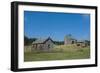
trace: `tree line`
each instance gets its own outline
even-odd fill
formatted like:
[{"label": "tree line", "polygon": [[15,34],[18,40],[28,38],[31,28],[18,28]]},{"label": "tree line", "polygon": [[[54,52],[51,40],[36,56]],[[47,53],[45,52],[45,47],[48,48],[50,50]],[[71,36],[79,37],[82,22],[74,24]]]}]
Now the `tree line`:
[{"label": "tree line", "polygon": [[[37,38],[29,38],[26,36],[24,36],[24,45],[31,45],[32,43],[33,42],[37,40]],[[52,42],[56,45],[63,45],[64,43],[64,41],[54,41]],[[88,45],[90,45],[90,41],[89,40],[85,40],[85,43]]]},{"label": "tree line", "polygon": [[26,36],[24,36],[24,45],[28,45],[32,44],[33,41],[37,40],[37,38],[29,38]]}]

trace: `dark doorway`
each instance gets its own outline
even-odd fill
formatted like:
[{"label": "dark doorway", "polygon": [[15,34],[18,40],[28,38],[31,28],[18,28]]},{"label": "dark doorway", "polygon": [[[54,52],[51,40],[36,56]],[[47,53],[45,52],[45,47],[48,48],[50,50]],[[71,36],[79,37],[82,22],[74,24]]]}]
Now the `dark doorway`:
[{"label": "dark doorway", "polygon": [[73,44],[76,42],[72,41],[72,45]]},{"label": "dark doorway", "polygon": [[50,44],[48,44],[48,49],[50,49]]}]

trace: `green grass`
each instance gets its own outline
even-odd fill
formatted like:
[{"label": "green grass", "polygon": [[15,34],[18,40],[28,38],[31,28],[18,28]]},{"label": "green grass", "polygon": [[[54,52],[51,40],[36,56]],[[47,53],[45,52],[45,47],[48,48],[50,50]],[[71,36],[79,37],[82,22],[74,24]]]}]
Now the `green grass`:
[{"label": "green grass", "polygon": [[73,45],[74,46],[70,45],[66,46],[64,45],[60,45],[62,46],[55,46],[51,52],[35,52],[37,51],[29,52],[24,52],[24,61],[42,61],[55,60],[65,60],[78,59],[85,59],[90,58],[90,48],[88,47],[82,48],[76,47]]}]

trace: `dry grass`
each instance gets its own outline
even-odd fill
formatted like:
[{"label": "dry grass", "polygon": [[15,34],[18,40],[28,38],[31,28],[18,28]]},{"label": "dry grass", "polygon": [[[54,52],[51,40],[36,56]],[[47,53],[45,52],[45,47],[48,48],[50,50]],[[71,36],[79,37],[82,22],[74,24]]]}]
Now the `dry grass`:
[{"label": "dry grass", "polygon": [[67,59],[65,60],[70,59],[70,60],[73,59],[85,59],[90,58],[90,47],[84,47],[84,48],[76,46],[75,44],[71,45],[58,45],[60,46],[57,45],[56,44],[51,52],[36,52],[35,50],[31,52],[25,52],[24,55],[24,61],[38,61],[53,60],[63,60]]}]

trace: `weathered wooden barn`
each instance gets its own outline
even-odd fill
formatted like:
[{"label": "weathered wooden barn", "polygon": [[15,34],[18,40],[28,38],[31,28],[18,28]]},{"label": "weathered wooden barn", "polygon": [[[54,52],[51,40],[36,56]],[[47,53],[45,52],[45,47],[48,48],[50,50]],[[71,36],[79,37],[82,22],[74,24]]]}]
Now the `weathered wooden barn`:
[{"label": "weathered wooden barn", "polygon": [[78,40],[74,39],[71,35],[66,35],[64,39],[64,45],[72,44],[76,44],[76,46],[83,47],[90,46],[88,44],[90,43],[84,40]]},{"label": "weathered wooden barn", "polygon": [[32,49],[34,49],[38,51],[51,51],[53,48],[54,43],[53,40],[49,37],[46,39],[38,39],[32,43]]},{"label": "weathered wooden barn", "polygon": [[76,44],[77,40],[73,38],[69,35],[66,35],[64,39],[64,45],[72,44]]}]

